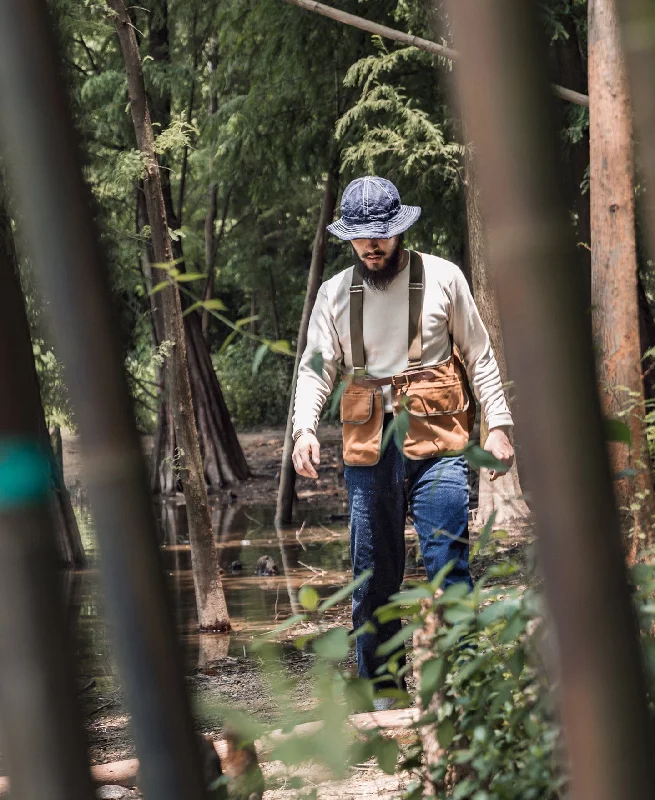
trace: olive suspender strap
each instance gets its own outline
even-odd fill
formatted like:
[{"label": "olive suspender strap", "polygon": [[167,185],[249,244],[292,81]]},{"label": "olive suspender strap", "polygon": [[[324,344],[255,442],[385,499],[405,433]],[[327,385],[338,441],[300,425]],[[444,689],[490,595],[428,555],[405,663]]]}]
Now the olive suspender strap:
[{"label": "olive suspender strap", "polygon": [[408,347],[408,368],[420,367],[422,363],[422,317],[423,295],[423,264],[421,256],[416,252],[410,250],[409,301]]},{"label": "olive suspender strap", "polygon": [[350,290],[350,327],[351,349],[353,367],[355,376],[360,377],[366,375],[366,363],[363,339],[363,287],[362,278],[354,268]]},{"label": "olive suspender strap", "polygon": [[[421,367],[422,359],[422,324],[423,286],[423,264],[421,256],[414,251],[410,251],[408,338],[408,368]],[[360,377],[366,375],[366,361],[363,338],[363,284],[361,276],[353,269],[352,281],[350,289],[350,331],[352,360],[355,377]]]}]

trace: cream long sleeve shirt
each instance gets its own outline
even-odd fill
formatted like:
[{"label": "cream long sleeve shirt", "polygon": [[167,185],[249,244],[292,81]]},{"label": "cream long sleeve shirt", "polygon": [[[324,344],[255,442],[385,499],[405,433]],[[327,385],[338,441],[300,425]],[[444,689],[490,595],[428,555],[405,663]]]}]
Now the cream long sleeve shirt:
[{"label": "cream long sleeve shirt", "polygon": [[[502,387],[497,364],[488,335],[463,274],[457,266],[436,256],[421,254],[424,266],[424,288],[422,317],[423,365],[430,366],[450,356],[450,334],[462,354],[471,386],[482,407],[489,428],[514,424]],[[315,431],[322,408],[334,385],[339,365],[347,375],[353,372],[350,337],[349,292],[354,268],[350,267],[328,280],[320,287],[309,324],[307,345],[300,362],[295,397],[293,429],[307,428]],[[409,268],[405,267],[385,291],[373,290],[364,282],[363,333],[368,375],[376,378],[390,376],[408,369]],[[318,375],[310,362],[317,351],[322,354],[322,373]],[[391,387],[384,387],[385,411],[392,411]]]}]

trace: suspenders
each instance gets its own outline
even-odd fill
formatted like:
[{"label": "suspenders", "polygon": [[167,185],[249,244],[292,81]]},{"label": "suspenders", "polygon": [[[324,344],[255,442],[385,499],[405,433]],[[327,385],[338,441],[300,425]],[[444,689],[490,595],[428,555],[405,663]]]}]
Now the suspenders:
[{"label": "suspenders", "polygon": [[[409,309],[408,332],[408,368],[420,367],[422,363],[422,316],[423,294],[423,264],[420,254],[410,250],[409,275]],[[366,361],[363,338],[363,287],[362,278],[354,269],[350,291],[350,331],[352,360],[355,377],[364,377],[366,373]]]}]

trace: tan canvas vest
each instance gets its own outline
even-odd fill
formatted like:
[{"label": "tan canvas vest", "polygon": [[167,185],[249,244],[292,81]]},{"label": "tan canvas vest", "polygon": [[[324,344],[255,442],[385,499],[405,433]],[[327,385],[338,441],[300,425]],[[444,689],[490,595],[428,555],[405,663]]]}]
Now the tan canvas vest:
[{"label": "tan canvas vest", "polygon": [[350,376],[341,398],[341,414],[344,463],[350,466],[370,466],[379,462],[382,448],[384,409],[383,386],[392,385],[394,416],[403,408],[408,412],[409,426],[402,450],[409,459],[423,459],[458,450],[466,445],[475,420],[475,404],[463,363],[451,340],[451,355],[442,362],[428,366],[422,365],[422,315],[424,280],[423,261],[418,253],[410,250],[408,349],[408,369],[385,379],[367,377],[363,337],[363,285],[361,276],[354,270],[350,290],[350,334],[354,375]]}]

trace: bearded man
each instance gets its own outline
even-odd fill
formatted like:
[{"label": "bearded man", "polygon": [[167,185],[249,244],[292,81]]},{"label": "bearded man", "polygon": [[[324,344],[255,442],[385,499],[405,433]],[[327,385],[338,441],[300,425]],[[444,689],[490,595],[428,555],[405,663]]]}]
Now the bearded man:
[{"label": "bearded man", "polygon": [[[352,181],[343,193],[340,219],[327,227],[330,232],[353,246],[355,264],[321,285],[309,324],[307,346],[300,363],[294,406],[294,466],[298,474],[316,479],[321,450],[315,434],[321,410],[333,387],[340,367],[348,382],[341,398],[345,472],[350,508],[351,555],[355,579],[369,568],[373,574],[353,593],[353,624],[355,631],[370,621],[376,630],[357,637],[358,675],[377,681],[376,709],[390,707],[395,683],[390,673],[378,674],[386,659],[377,649],[400,630],[400,620],[378,624],[374,613],[402,586],[405,558],[404,527],[409,507],[418,536],[429,581],[449,564],[443,587],[460,581],[471,586],[468,561],[468,465],[458,452],[464,447],[473,424],[475,403],[470,386],[479,401],[490,431],[484,447],[509,469],[514,456],[507,429],[513,424],[489,338],[461,269],[440,257],[405,250],[402,235],[420,216],[421,208],[402,205],[396,187],[386,179],[368,176]],[[384,431],[394,418],[404,445],[399,449],[393,436],[383,448]],[[322,354],[320,372],[316,372],[316,353]]]}]

